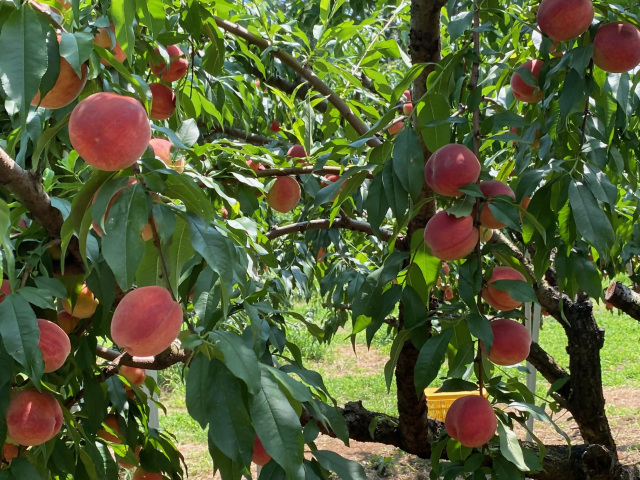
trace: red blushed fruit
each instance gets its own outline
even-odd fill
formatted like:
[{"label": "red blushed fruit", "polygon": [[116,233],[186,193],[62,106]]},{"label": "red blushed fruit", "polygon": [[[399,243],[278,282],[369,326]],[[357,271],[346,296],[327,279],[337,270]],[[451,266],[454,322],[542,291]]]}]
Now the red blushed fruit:
[{"label": "red blushed fruit", "polygon": [[278,133],[280,130],[280,126],[277,120],[274,119],[271,124],[269,128],[270,131],[274,133]]},{"label": "red blushed fruit", "polygon": [[157,472],[148,472],[140,467],[138,467],[133,475],[132,480],[162,480],[162,474]]},{"label": "red blushed fruit", "polygon": [[53,87],[42,99],[39,92],[35,95],[31,102],[31,105],[38,106],[49,109],[58,109],[68,105],[77,98],[85,86],[87,78],[88,68],[86,64],[81,64],[81,76],[78,76],[66,59],[61,56],[58,77]]},{"label": "red blushed fruit", "polygon": [[[94,44],[100,47],[110,50],[114,56],[116,61],[120,63],[124,62],[126,60],[127,56],[118,43],[113,44],[107,28],[103,27],[98,29],[98,33],[94,35]],[[101,57],[100,61],[103,65],[108,66],[109,62]],[[109,28],[113,34],[115,32],[115,28],[112,23]]]},{"label": "red blushed fruit", "polygon": [[65,312],[79,319],[84,319],[92,317],[96,310],[99,302],[85,283],[83,284],[76,298],[76,299],[73,309],[67,300],[63,300],[62,305]]},{"label": "red blushed fruit", "polygon": [[38,345],[42,352],[42,356],[44,365],[44,373],[53,372],[62,366],[65,362],[71,350],[71,346],[69,338],[62,328],[58,325],[47,320],[42,319],[38,319],[38,325],[40,332],[39,342]]},{"label": "red blushed fruit", "polygon": [[8,280],[4,279],[0,285],[0,304],[3,300],[4,302],[5,295],[9,295],[11,292],[10,284]]},{"label": "red blushed fruit", "polygon": [[159,59],[150,61],[150,68],[152,72],[162,80],[168,82],[173,82],[183,77],[187,72],[189,64],[185,55],[177,45],[171,45],[165,48],[170,60],[168,69],[165,62],[161,56],[158,48],[154,49]]},{"label": "red blushed fruit", "polygon": [[520,323],[510,319],[498,319],[490,322],[494,338],[490,354],[487,353],[481,340],[479,343],[482,352],[492,363],[504,366],[515,365],[525,360],[529,355],[532,339],[529,330]]},{"label": "red blushed fruit", "polygon": [[593,41],[594,51],[593,58],[594,64],[603,70],[612,73],[622,73],[633,69],[640,64],[640,30],[632,24],[627,22],[612,22],[601,26],[596,33]]},{"label": "red blushed fruit", "polygon": [[459,218],[449,214],[444,210],[437,213],[427,223],[424,233],[424,238],[425,242],[430,249],[433,255],[441,260],[459,260],[465,257],[473,251],[479,239],[479,231],[473,224],[473,218],[469,216]]},{"label": "red blushed fruit", "polygon": [[2,458],[8,463],[11,463],[11,460],[19,456],[19,446],[11,443],[5,442],[3,446]]},{"label": "red blushed fruit", "polygon": [[446,196],[457,196],[462,195],[460,188],[470,183],[474,183],[478,180],[481,170],[481,166],[477,158],[472,151],[463,145],[455,144],[448,144],[435,151],[430,157],[425,166],[425,180],[429,187],[436,193]]},{"label": "red blushed fruit", "polygon": [[[530,103],[536,103],[542,100],[543,96],[542,91],[536,86],[531,86],[524,81],[519,73],[515,72],[512,76],[511,81],[511,87],[513,95],[519,101]],[[535,59],[537,60],[528,60],[517,68],[524,68],[530,71],[534,79],[538,80],[540,72],[544,64],[544,61]]]},{"label": "red blushed fruit", "polygon": [[402,110],[404,115],[409,115],[412,113],[413,109],[413,104],[411,103],[405,103],[403,106]]},{"label": "red blushed fruit", "polygon": [[60,328],[67,334],[71,333],[76,328],[79,323],[80,319],[74,317],[65,311],[58,313],[57,318],[57,322]]},{"label": "red blushed fruit", "polygon": [[270,207],[281,213],[286,213],[294,209],[300,200],[301,196],[301,191],[300,186],[294,178],[286,176],[279,176],[273,183],[269,191],[266,195],[266,200]]},{"label": "red blushed fruit", "polygon": [[34,389],[25,389],[14,395],[11,399],[5,415],[7,427],[7,437],[11,439],[11,442],[29,446],[39,445],[46,442],[56,436],[60,430],[63,422],[63,414],[60,406],[54,397],[47,393],[38,391]]},{"label": "red blushed fruit", "polygon": [[133,367],[122,365],[119,369],[119,373],[124,377],[132,384],[138,386],[142,385],[146,377],[146,371],[141,368]]},{"label": "red blushed fruit", "polygon": [[481,294],[483,299],[491,306],[497,310],[507,311],[512,310],[521,306],[522,302],[513,299],[507,291],[498,289],[492,285],[493,282],[501,280],[515,280],[526,281],[525,277],[518,271],[510,267],[499,266],[494,268],[492,275],[488,281],[487,286],[483,288]]},{"label": "red blushed fruit", "polygon": [[410,90],[405,90],[403,93],[404,96],[407,102],[411,102],[412,100],[412,95]]},{"label": "red blushed fruit", "polygon": [[254,439],[253,452],[252,462],[260,466],[263,466],[270,461],[271,457],[265,450],[260,440],[256,434]]},{"label": "red blushed fruit", "polygon": [[293,160],[295,164],[307,164],[308,154],[305,149],[302,145],[296,144],[289,148],[286,155],[288,160]]},{"label": "red blushed fruit", "polygon": [[106,171],[116,171],[133,165],[145,151],[151,137],[151,131],[146,111],[140,102],[134,98],[106,92],[100,92],[92,95],[79,102],[72,112],[68,122],[69,136],[72,146],[87,163],[98,169]]},{"label": "red blushed fruit", "polygon": [[479,395],[468,395],[457,399],[452,403],[447,412],[445,419],[445,428],[448,434],[463,445],[470,448],[476,448],[481,446],[491,440],[497,428],[497,420],[491,404],[487,399]]},{"label": "red blushed fruit", "polygon": [[266,167],[259,162],[255,162],[249,158],[247,156],[246,159],[246,163],[255,173],[259,170],[264,170]]},{"label": "red blushed fruit", "polygon": [[566,41],[577,37],[584,33],[592,23],[594,16],[594,8],[591,0],[543,0],[538,8],[537,17],[538,25],[541,31],[555,41]]},{"label": "red blushed fruit", "polygon": [[108,414],[103,423],[112,431],[116,432],[118,435],[113,434],[106,430],[107,429],[102,428],[97,432],[97,436],[109,442],[118,444],[122,443],[120,438],[121,437],[117,436],[122,434],[121,429],[119,423],[119,419],[118,415],[114,414]]},{"label": "red blushed fruit", "polygon": [[389,126],[387,130],[392,136],[396,136],[404,127],[404,122],[401,120],[397,120]]},{"label": "red blushed fruit", "polygon": [[152,138],[149,143],[153,150],[155,155],[159,158],[169,167],[175,169],[178,173],[182,173],[184,170],[185,161],[184,157],[180,158],[179,160],[173,161],[171,155],[171,151],[172,143],[166,139],[156,138]]},{"label": "red blushed fruit", "polygon": [[[505,195],[515,200],[515,195],[512,189],[505,183],[498,180],[490,180],[480,182],[479,187],[486,199],[500,195]],[[480,215],[480,224],[486,228],[495,229],[504,228],[506,225],[496,220],[489,207],[490,202],[492,201],[488,200],[481,206]]]},{"label": "red blushed fruit", "polygon": [[172,116],[176,107],[176,97],[174,92],[166,85],[159,83],[153,83],[149,85],[152,96],[151,109],[149,113],[149,117],[154,120],[166,120]]},{"label": "red blushed fruit", "polygon": [[126,295],[116,308],[111,323],[111,335],[114,342],[123,348],[132,356],[152,356],[160,353],[170,346],[179,334],[183,318],[183,313],[180,304],[173,300],[169,291],[163,287],[155,286],[148,286],[134,289]]}]

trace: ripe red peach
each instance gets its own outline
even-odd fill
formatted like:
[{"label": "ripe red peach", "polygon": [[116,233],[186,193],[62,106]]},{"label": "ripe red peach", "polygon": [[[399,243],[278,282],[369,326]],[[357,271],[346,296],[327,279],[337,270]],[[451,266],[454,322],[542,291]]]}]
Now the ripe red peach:
[{"label": "ripe red peach", "polygon": [[274,133],[278,133],[280,130],[280,126],[278,121],[274,119],[269,127],[269,130]]},{"label": "ripe red peach", "polygon": [[253,451],[252,462],[260,466],[263,466],[270,461],[271,457],[265,450],[262,443],[257,435],[255,435],[254,440]]},{"label": "ripe red peach", "polygon": [[170,346],[179,334],[183,318],[183,313],[180,304],[175,301],[168,290],[159,286],[148,286],[135,289],[126,294],[115,309],[111,324],[111,335],[114,343],[125,349],[131,356],[152,356],[160,353]]},{"label": "ripe red peach", "polygon": [[152,83],[148,85],[152,95],[151,110],[150,108],[149,117],[154,120],[166,120],[172,116],[176,107],[176,96],[172,89],[165,85],[160,83]]},{"label": "ripe red peach", "polygon": [[[510,197],[515,201],[515,195],[512,189],[505,183],[498,180],[490,180],[480,182],[479,187],[486,199],[488,199],[500,195],[505,195]],[[480,224],[484,227],[492,229],[497,229],[504,228],[506,225],[496,220],[489,207],[491,200],[487,200],[480,208]]]},{"label": "ripe red peach", "polygon": [[60,430],[63,422],[63,415],[62,410],[56,399],[48,393],[29,388],[16,393],[11,399],[5,415],[7,427],[7,437],[14,443],[30,446],[39,445],[46,442],[56,436]]},{"label": "ripe red peach", "polygon": [[480,447],[489,441],[493,436],[497,427],[497,420],[491,404],[487,399],[482,396],[474,394],[470,394],[456,399],[451,405],[448,410],[445,419],[445,428],[448,434],[463,445],[472,448]]},{"label": "ripe red peach", "polygon": [[412,101],[412,97],[411,90],[405,90],[403,93],[404,96],[407,102],[411,102]]},{"label": "ripe red peach", "polygon": [[592,22],[594,17],[594,8],[591,0],[543,0],[538,8],[537,17],[538,25],[541,31],[553,40],[558,41],[568,41],[581,35],[588,29]]},{"label": "ripe red peach", "polygon": [[526,281],[525,277],[518,271],[510,267],[499,266],[495,267],[490,278],[487,282],[487,286],[482,289],[482,298],[491,306],[497,310],[507,311],[515,309],[522,305],[522,302],[513,299],[507,291],[498,289],[491,284],[499,280],[515,280]]},{"label": "ripe red peach", "polygon": [[266,202],[275,210],[282,213],[286,213],[294,209],[300,200],[301,196],[301,190],[299,185],[295,178],[287,176],[279,176],[273,183],[269,191],[266,195]]},{"label": "ripe red peach", "polygon": [[139,466],[134,473],[132,480],[162,480],[162,474],[155,472],[147,472]]},{"label": "ripe red peach", "polygon": [[[51,88],[42,99],[39,91],[31,101],[31,105],[38,106],[49,109],[58,109],[66,106],[76,99],[83,89],[86,83],[88,71],[88,67],[86,63],[81,64],[81,76],[78,75],[64,57],[60,56],[59,75],[52,89]],[[61,39],[59,35],[58,41]]]},{"label": "ripe red peach", "polygon": [[402,110],[404,115],[409,115],[412,113],[413,109],[413,104],[411,103],[405,103],[403,106]]},{"label": "ripe red peach", "polygon": [[479,239],[479,231],[473,224],[473,218],[469,216],[459,218],[449,214],[444,210],[435,214],[427,223],[424,233],[424,238],[425,242],[430,249],[433,255],[441,260],[459,260],[465,257],[473,251]]},{"label": "ripe red peach", "polygon": [[119,373],[124,377],[132,384],[138,386],[142,385],[146,377],[146,372],[143,368],[132,367],[124,365],[119,367]]},{"label": "ripe red peach", "polygon": [[164,60],[161,56],[158,48],[154,49],[157,55],[157,60],[150,60],[150,68],[152,72],[162,80],[166,82],[173,82],[183,77],[187,72],[189,64],[185,55],[177,45],[172,45],[165,47],[170,61],[168,69]]},{"label": "ripe red peach", "polygon": [[5,442],[3,446],[2,459],[3,457],[4,461],[10,464],[12,459],[18,457],[19,453],[19,446],[8,442]]},{"label": "ripe red peach", "polygon": [[79,102],[72,112],[68,124],[69,136],[72,146],[85,161],[97,169],[108,171],[116,171],[133,165],[145,151],[151,137],[151,131],[146,111],[140,102],[134,98],[107,92],[102,92],[91,95]]},{"label": "ripe red peach", "polygon": [[73,309],[67,300],[63,300],[62,305],[65,312],[79,319],[83,319],[92,317],[96,310],[99,302],[94,296],[93,294],[86,284],[83,284],[78,294]]},{"label": "ripe red peach", "polygon": [[97,432],[97,436],[109,442],[118,444],[122,443],[120,437],[122,433],[119,423],[119,416],[115,414],[108,414],[103,423],[112,431],[117,433],[115,434],[111,433],[104,428],[102,428]]},{"label": "ripe red peach", "polygon": [[74,317],[65,311],[63,311],[58,313],[57,318],[57,322],[61,329],[67,334],[71,333],[76,328],[79,323],[80,319]]},{"label": "ripe red peach", "polygon": [[298,164],[306,165],[308,158],[308,154],[303,146],[299,144],[296,144],[289,148],[286,155],[288,160],[293,160],[293,163]]},{"label": "ripe red peach", "polygon": [[[111,37],[107,28],[103,27],[98,29],[98,33],[94,35],[94,44],[100,47],[110,50],[114,56],[116,61],[120,63],[124,62],[124,60],[128,57],[116,40],[112,43]],[[101,57],[100,61],[103,65],[108,66],[109,62]],[[112,34],[115,34],[115,28],[112,23],[108,28],[111,30]]]},{"label": "ripe red peach", "polygon": [[265,166],[259,162],[255,162],[248,157],[246,157],[246,163],[255,173],[259,170],[264,170]]},{"label": "ripe red peach", "polygon": [[3,279],[1,284],[0,285],[0,303],[3,301],[5,296],[10,294],[11,293],[11,289],[9,281],[5,279]]},{"label": "ripe red peach", "polygon": [[525,360],[529,355],[530,347],[532,340],[529,330],[520,323],[510,319],[499,319],[489,322],[494,336],[490,354],[487,353],[481,340],[479,345],[483,353],[489,360],[495,364],[505,366],[517,364]]},{"label": "ripe red peach", "polygon": [[611,22],[600,27],[596,33],[593,42],[594,49],[593,60],[594,64],[603,70],[612,73],[621,73],[629,71],[633,69],[640,64],[640,30],[633,24],[626,22]]},{"label": "ripe red peach", "polygon": [[175,170],[181,174],[184,170],[185,161],[184,157],[174,161],[171,156],[172,143],[166,139],[156,138],[152,138],[149,143],[153,150],[156,157],[160,158],[167,166]]},{"label": "ripe red peach", "polygon": [[395,137],[404,127],[404,121],[399,119],[392,123],[388,128],[388,133]]},{"label": "ripe red peach", "polygon": [[[512,75],[511,82],[511,87],[513,95],[519,101],[530,103],[536,103],[543,99],[542,91],[537,86],[533,86],[526,83],[518,72],[516,72]],[[534,79],[538,80],[540,72],[544,64],[542,60],[534,59],[536,60],[528,60],[517,68],[524,68],[530,71]]]},{"label": "ripe red peach", "polygon": [[462,195],[460,188],[470,183],[474,183],[478,180],[481,169],[481,165],[473,152],[464,145],[454,144],[448,144],[433,152],[426,164],[424,172],[426,182],[431,189],[436,193],[446,196],[457,196]]},{"label": "ripe red peach", "polygon": [[38,326],[40,333],[38,346],[42,352],[42,356],[44,365],[44,373],[52,372],[60,368],[65,362],[71,350],[71,346],[69,338],[59,325],[44,319],[38,319]]}]

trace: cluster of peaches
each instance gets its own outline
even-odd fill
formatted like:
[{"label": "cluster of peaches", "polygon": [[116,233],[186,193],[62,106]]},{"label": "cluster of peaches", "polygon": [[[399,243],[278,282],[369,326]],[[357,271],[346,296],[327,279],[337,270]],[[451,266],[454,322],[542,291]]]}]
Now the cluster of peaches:
[{"label": "cluster of peaches", "polygon": [[[164,287],[150,286],[134,289],[124,297],[115,309],[111,325],[112,340],[132,356],[146,357],[156,355],[167,349],[179,334],[183,319],[182,308]],[[13,392],[5,416],[7,427],[7,439],[3,448],[2,456],[7,463],[20,454],[20,446],[28,447],[43,444],[58,435],[63,423],[63,414],[61,406],[53,394],[30,386]],[[75,330],[81,320],[91,318],[97,309],[98,301],[86,285],[83,285],[72,304],[66,300],[62,301],[63,310],[58,314],[57,323],[38,318],[39,340],[38,345],[41,352],[45,373],[54,372],[64,365],[72,349],[68,334]],[[144,382],[146,375],[143,369],[119,365],[118,373],[131,385],[140,385]],[[118,415],[109,413],[104,423],[109,430],[119,433]],[[160,474],[151,473],[138,469],[133,477],[139,480],[161,478]],[[109,442],[120,442],[119,437],[102,428],[97,435]],[[3,279],[0,289],[0,303],[11,293],[9,282]],[[121,462],[123,467],[128,468],[133,466]]]}]

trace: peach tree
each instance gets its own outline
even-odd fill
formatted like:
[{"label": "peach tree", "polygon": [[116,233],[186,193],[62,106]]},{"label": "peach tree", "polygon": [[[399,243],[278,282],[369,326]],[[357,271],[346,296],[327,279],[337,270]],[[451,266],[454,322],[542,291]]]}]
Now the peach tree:
[{"label": "peach tree", "polygon": [[[117,479],[119,468],[135,468],[135,479],[186,478],[185,465],[170,433],[149,427],[150,399],[158,385],[143,372],[179,365],[185,377],[187,411],[207,432],[214,468],[224,480],[242,479],[253,462],[263,465],[260,479],[366,478],[362,467],[314,444],[319,435],[387,444],[432,461],[431,478],[621,479],[638,477],[638,470],[620,465],[604,406],[599,352],[606,338],[593,315],[593,301],[606,300],[632,318],[640,319],[639,296],[620,283],[601,289],[602,272],[637,274],[634,259],[640,249],[637,215],[640,34],[637,2],[574,0],[448,0],[181,1],[173,0],[1,0],[0,5],[0,230],[2,286],[0,296],[0,443],[3,447],[0,479],[48,478]],[[342,327],[369,342],[383,328],[394,337],[391,355],[381,373],[397,390],[398,418],[370,411],[358,399],[339,406],[318,373],[307,368],[299,347],[291,339],[291,327],[302,324],[318,341],[329,342]],[[585,445],[555,446],[519,441],[512,429],[530,418],[550,422],[545,406],[571,412]],[[537,304],[564,328],[569,365],[563,368],[523,327],[523,302]],[[479,391],[453,405],[444,424],[429,417],[424,391],[438,377],[443,390]],[[542,402],[500,366],[526,360],[552,385]],[[293,299],[315,297],[327,307],[321,323],[292,312]]]}]

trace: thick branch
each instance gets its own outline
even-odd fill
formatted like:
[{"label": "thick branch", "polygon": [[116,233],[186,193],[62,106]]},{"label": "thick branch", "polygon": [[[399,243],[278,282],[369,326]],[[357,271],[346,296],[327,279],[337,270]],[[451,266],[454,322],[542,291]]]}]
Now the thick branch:
[{"label": "thick branch", "polygon": [[[301,77],[307,81],[317,92],[326,97],[329,102],[334,106],[351,126],[355,129],[358,134],[363,135],[367,133],[369,129],[342,99],[315,74],[309,66],[304,66],[297,61],[294,57],[284,50],[277,48],[271,48],[270,53],[292,69]],[[214,16],[213,17],[218,27],[241,38],[263,50],[272,46],[268,40],[253,34],[243,27],[218,17]],[[383,144],[381,140],[377,138],[373,138],[367,143],[373,147]]]},{"label": "thick branch", "polygon": [[[294,233],[302,232],[310,230],[343,229],[357,231],[371,235],[375,234],[369,223],[348,218],[338,218],[333,223],[328,219],[323,219],[313,220],[306,222],[300,222],[280,227],[275,226],[265,235],[268,239],[272,240],[276,238]],[[384,241],[388,241],[392,239],[394,235],[391,231],[384,229],[380,229],[380,238]]]},{"label": "thick branch", "polygon": [[613,281],[605,292],[605,300],[631,317],[639,321],[640,321],[640,295],[619,282]]},{"label": "thick branch", "polygon": [[564,368],[557,363],[555,359],[548,354],[539,344],[532,342],[530,349],[530,353],[527,359],[542,376],[551,384],[563,378],[567,378],[567,382],[557,390],[555,398],[563,408],[567,408],[568,404],[567,399],[570,398],[571,390],[571,382],[569,374]]},{"label": "thick branch", "polygon": [[178,363],[186,363],[190,360],[192,353],[190,350],[181,350],[174,345],[158,355],[151,357],[133,357],[127,353],[123,353],[98,345],[96,348],[96,355],[101,358],[111,361],[118,365],[124,365],[151,370],[162,370]]}]

